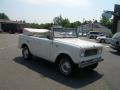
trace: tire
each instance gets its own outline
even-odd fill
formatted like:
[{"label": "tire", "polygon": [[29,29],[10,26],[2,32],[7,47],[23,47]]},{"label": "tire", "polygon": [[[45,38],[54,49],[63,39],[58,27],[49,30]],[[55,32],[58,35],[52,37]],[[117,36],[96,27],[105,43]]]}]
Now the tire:
[{"label": "tire", "polygon": [[103,39],[102,38],[100,42],[102,43],[105,43],[105,40]]},{"label": "tire", "polygon": [[90,36],[89,40],[90,39],[94,39],[94,36]]},{"label": "tire", "polygon": [[73,75],[74,69],[74,64],[70,58],[68,57],[64,57],[66,56],[59,58],[58,63],[57,61],[57,66],[61,74],[65,76],[69,76]]},{"label": "tire", "polygon": [[94,69],[98,66],[98,63],[94,64],[84,68],[86,70],[90,71]]},{"label": "tire", "polygon": [[22,49],[22,53],[24,60],[29,60],[30,61],[32,57],[31,53],[30,52],[28,47],[26,46],[25,45]]},{"label": "tire", "polygon": [[120,50],[117,50],[118,53],[120,53]]}]

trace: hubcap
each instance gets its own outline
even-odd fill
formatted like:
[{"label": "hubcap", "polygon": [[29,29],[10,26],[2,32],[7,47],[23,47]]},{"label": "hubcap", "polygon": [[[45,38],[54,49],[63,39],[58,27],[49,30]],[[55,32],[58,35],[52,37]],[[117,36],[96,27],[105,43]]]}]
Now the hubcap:
[{"label": "hubcap", "polygon": [[102,40],[101,42],[104,43],[106,41]]},{"label": "hubcap", "polygon": [[29,53],[27,49],[24,49],[23,54],[24,58],[28,58]]},{"label": "hubcap", "polygon": [[63,61],[62,63],[61,61],[60,67],[61,71],[66,75],[68,75],[71,71],[71,64],[67,61]]}]

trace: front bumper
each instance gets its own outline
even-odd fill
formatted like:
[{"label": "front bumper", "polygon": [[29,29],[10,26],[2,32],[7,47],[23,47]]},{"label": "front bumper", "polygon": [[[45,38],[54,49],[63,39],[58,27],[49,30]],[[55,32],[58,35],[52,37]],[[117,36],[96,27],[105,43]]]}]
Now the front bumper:
[{"label": "front bumper", "polygon": [[100,42],[101,39],[96,39],[98,38],[94,39],[98,42]]},{"label": "front bumper", "polygon": [[89,60],[85,61],[82,61],[78,66],[79,68],[83,68],[89,66],[93,64],[98,63],[104,60],[103,58],[97,58]]},{"label": "front bumper", "polygon": [[110,47],[115,50],[120,50],[120,46],[111,44]]}]

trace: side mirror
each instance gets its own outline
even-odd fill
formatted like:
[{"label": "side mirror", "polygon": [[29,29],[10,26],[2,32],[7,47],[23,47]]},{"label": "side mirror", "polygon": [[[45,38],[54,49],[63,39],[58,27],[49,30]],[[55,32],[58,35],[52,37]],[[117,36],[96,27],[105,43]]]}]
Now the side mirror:
[{"label": "side mirror", "polygon": [[50,40],[53,40],[53,37],[49,36],[46,37]]},{"label": "side mirror", "polygon": [[47,36],[48,39],[50,39],[50,36]]}]

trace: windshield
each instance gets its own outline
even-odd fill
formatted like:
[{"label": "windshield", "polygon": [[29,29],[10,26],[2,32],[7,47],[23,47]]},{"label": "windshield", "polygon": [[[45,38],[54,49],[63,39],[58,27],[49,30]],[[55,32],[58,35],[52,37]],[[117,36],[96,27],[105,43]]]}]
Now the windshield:
[{"label": "windshield", "polygon": [[71,28],[67,28],[63,29],[55,29],[53,30],[54,36],[54,38],[77,38],[78,34],[77,36],[77,29]]},{"label": "windshield", "polygon": [[116,33],[113,37],[114,38],[116,38],[120,37],[120,32]]},{"label": "windshield", "polygon": [[90,34],[99,34],[99,32],[90,32]]}]

